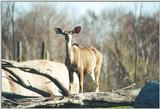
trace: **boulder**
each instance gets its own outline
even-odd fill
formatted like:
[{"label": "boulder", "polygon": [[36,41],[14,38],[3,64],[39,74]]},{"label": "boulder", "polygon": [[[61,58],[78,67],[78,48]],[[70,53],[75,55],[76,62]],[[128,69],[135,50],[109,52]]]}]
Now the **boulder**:
[{"label": "boulder", "polygon": [[[63,86],[61,88],[62,88],[68,91],[69,89],[69,76],[68,71],[66,67],[63,63],[48,61],[50,60],[36,60],[21,62],[10,61],[6,60],[2,60],[2,94],[6,94],[7,93],[25,96],[44,96],[59,95],[63,95],[59,86]],[[79,91],[79,81],[76,79],[75,79],[74,84],[74,91],[71,93],[78,93]],[[50,78],[48,78],[44,75],[49,75]],[[73,75],[76,77],[74,78],[78,78],[77,75]],[[39,72],[39,74],[34,72],[37,71]],[[30,68],[30,70],[27,69]]]},{"label": "boulder", "polygon": [[155,82],[147,82],[143,88],[141,90],[135,101],[134,106],[136,108],[159,108],[159,83]]}]

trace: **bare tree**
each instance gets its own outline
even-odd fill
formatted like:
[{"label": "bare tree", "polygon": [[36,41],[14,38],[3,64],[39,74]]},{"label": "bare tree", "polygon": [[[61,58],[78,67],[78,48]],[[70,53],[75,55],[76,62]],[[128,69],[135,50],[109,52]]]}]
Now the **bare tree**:
[{"label": "bare tree", "polygon": [[9,13],[12,24],[12,33],[13,41],[12,39],[13,43],[13,49],[12,47],[13,53],[13,58],[15,61],[15,34],[14,36],[15,32],[14,33],[15,27],[14,17],[15,13],[14,15],[15,11],[15,3],[13,2],[9,2],[11,3],[7,2]]},{"label": "bare tree", "polygon": [[[133,22],[134,35],[135,41],[134,39],[135,51],[135,71],[134,78],[134,82],[137,83],[137,63],[138,57],[138,53],[137,48],[138,50],[137,45],[138,40],[137,37],[137,24],[138,26],[137,21],[138,14],[137,13],[138,9],[138,5],[140,4],[136,3],[135,2],[134,10],[135,8],[133,18],[132,24]],[[142,9],[143,7],[143,3],[142,5],[141,3],[140,9],[139,13],[140,11],[139,16],[141,16]]]}]

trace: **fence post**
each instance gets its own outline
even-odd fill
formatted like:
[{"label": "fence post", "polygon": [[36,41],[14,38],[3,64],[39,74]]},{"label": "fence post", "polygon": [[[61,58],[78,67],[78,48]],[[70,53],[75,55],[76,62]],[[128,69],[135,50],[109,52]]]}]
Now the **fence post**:
[{"label": "fence post", "polygon": [[41,59],[45,59],[45,42],[42,42],[42,48],[41,55]]},{"label": "fence post", "polygon": [[17,50],[16,55],[17,56],[16,59],[18,62],[22,61],[22,43],[23,42],[19,41],[17,43],[17,49],[16,52]]},{"label": "fence post", "polygon": [[41,55],[41,59],[45,59],[49,60],[49,52],[46,48],[46,46],[45,42],[42,42],[42,48]]}]

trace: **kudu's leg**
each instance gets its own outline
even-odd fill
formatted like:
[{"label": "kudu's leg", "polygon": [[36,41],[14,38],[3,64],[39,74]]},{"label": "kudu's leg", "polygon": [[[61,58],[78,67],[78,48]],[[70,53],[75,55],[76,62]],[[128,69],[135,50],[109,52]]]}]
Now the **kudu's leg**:
[{"label": "kudu's leg", "polygon": [[96,92],[99,92],[99,81],[100,73],[101,65],[99,66],[97,66],[95,70],[95,74],[96,74],[95,78],[96,88]]},{"label": "kudu's leg", "polygon": [[94,70],[93,73],[92,71],[90,75],[94,83],[95,83],[95,75]]},{"label": "kudu's leg", "polygon": [[78,75],[79,77],[79,84],[80,88],[79,92],[82,93],[83,93],[83,82],[84,78],[83,77],[83,71],[80,71]]},{"label": "kudu's leg", "polygon": [[73,72],[71,71],[69,71],[69,81],[70,79],[69,87],[69,91],[72,92],[73,84],[74,79],[73,76]]},{"label": "kudu's leg", "polygon": [[100,69],[101,71],[102,61],[103,57],[101,53],[100,52],[97,56],[97,65],[95,69],[95,74],[96,88],[96,92],[99,92],[99,82],[100,72],[101,74]]}]

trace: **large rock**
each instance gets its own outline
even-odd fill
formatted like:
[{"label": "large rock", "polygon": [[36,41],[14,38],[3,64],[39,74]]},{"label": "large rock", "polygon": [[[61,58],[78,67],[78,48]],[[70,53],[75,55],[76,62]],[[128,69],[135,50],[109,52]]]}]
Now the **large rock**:
[{"label": "large rock", "polygon": [[155,82],[149,82],[145,84],[145,85],[141,90],[137,98],[136,99],[135,104],[134,102],[134,107],[137,108],[158,108],[159,106],[159,83]]},{"label": "large rock", "polygon": [[[57,95],[62,95],[60,92],[60,90],[54,82],[51,82],[51,80],[41,75],[35,74],[33,72],[29,72],[23,71],[22,70],[18,68],[6,67],[9,70],[7,70],[4,68],[2,68],[2,94],[8,93],[12,94],[16,94],[26,96],[40,96]],[[25,68],[30,67],[48,74],[49,75],[54,78],[61,84],[63,85],[65,89],[69,90],[69,76],[68,71],[66,67],[63,63],[49,61],[47,60],[33,60],[31,61],[21,62],[9,61],[7,62],[14,64],[12,65],[27,67]],[[12,75],[15,74],[22,79],[24,83],[28,86],[33,86],[30,88],[34,90],[30,90],[29,88],[22,87],[24,86],[18,84],[12,80],[10,79],[12,78],[16,80],[16,78]],[[71,93],[78,93],[79,91],[79,81],[76,79],[75,79],[74,84],[74,91]],[[36,93],[38,92],[45,92],[47,93],[43,95],[40,93]],[[78,78],[77,75],[73,75],[76,77],[74,78]],[[2,65],[3,67],[3,64]],[[48,95],[47,94],[48,92]]]}]

